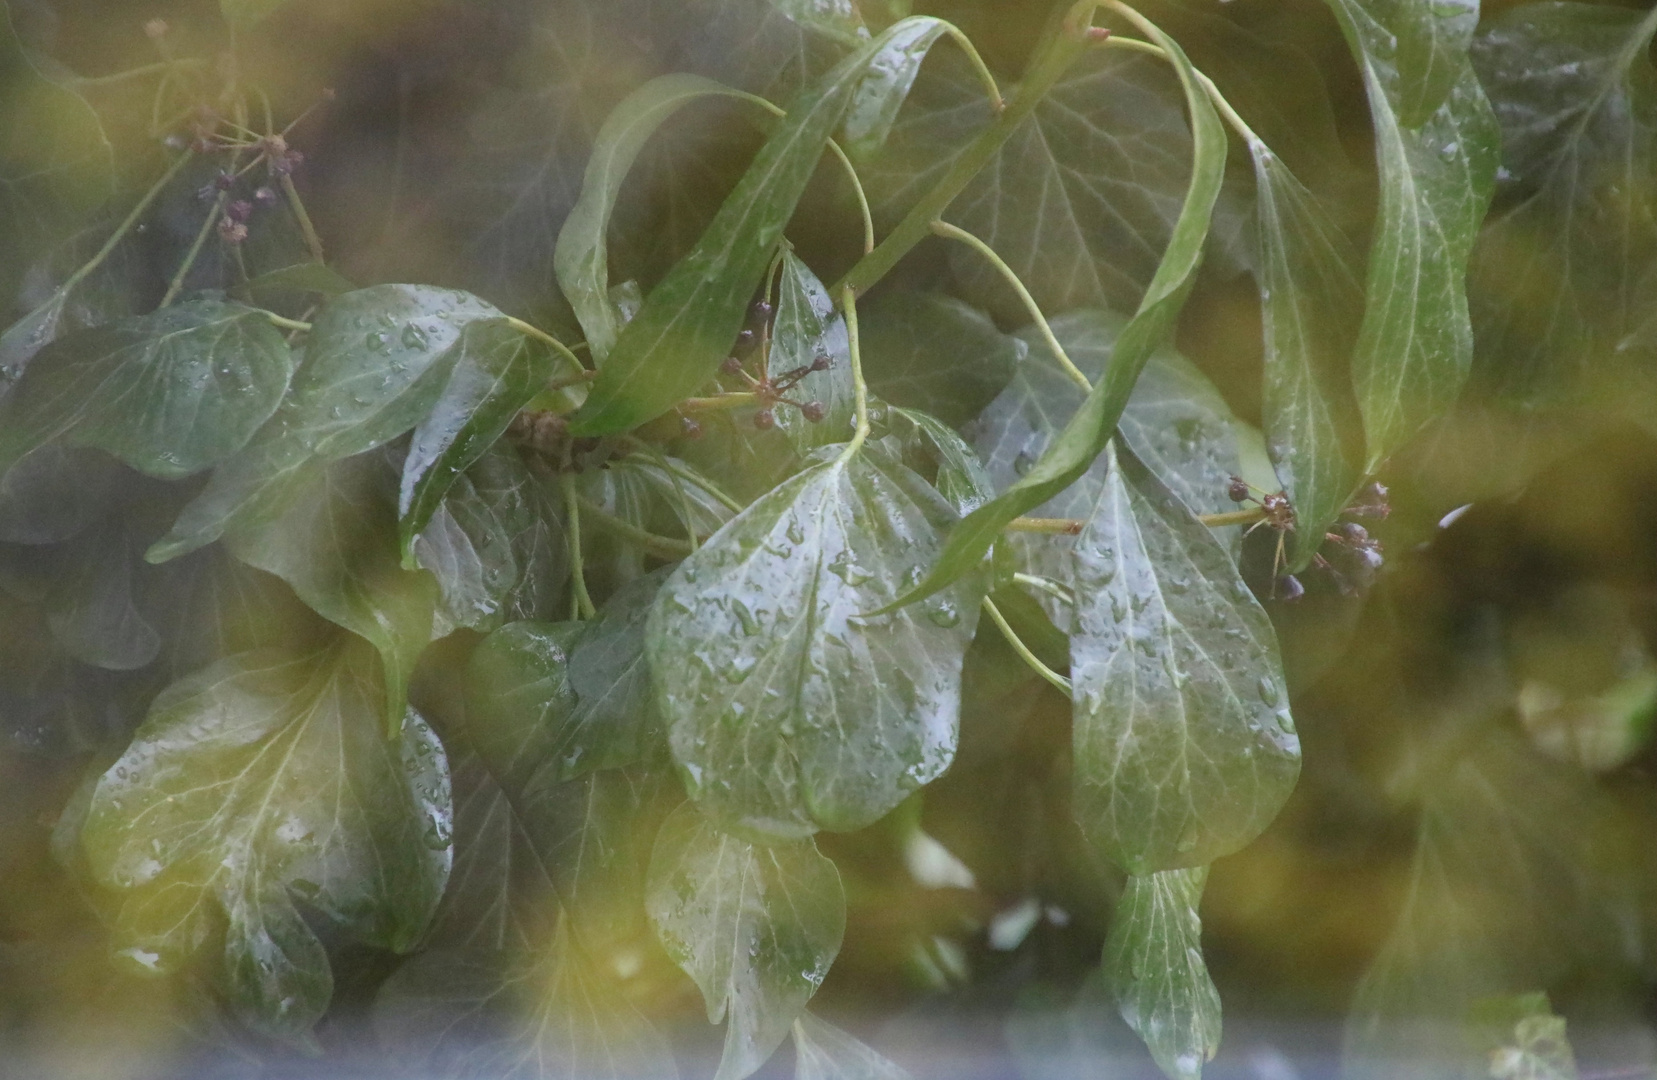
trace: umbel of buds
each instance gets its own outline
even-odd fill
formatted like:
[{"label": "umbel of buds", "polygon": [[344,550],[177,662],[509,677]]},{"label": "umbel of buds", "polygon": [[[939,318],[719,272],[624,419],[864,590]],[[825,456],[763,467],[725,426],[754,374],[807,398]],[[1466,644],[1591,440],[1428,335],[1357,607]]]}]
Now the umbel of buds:
[{"label": "umbel of buds", "polygon": [[762,431],[769,430],[775,427],[776,421],[774,411],[770,408],[761,408],[754,413],[753,422],[755,428]]}]

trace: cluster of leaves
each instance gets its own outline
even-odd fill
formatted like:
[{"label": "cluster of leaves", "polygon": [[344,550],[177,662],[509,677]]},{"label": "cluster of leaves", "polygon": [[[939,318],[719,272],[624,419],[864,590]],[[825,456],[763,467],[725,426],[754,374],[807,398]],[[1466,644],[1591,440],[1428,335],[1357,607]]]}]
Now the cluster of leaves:
[{"label": "cluster of leaves", "polygon": [[[1169,1077],[1196,1077],[1220,1044],[1220,998],[1203,961],[1198,908],[1211,864],[1258,838],[1294,789],[1301,755],[1275,629],[1243,570],[1243,528],[1277,536],[1266,596],[1310,567],[1374,572],[1374,548],[1346,514],[1378,471],[1453,407],[1476,365],[1474,339],[1524,343],[1493,377],[1526,396],[1652,343],[1652,15],[1587,3],[1530,3],[1483,28],[1473,0],[1328,0],[1369,102],[1378,188],[1366,257],[1323,195],[1314,137],[1233,64],[1198,70],[1179,41],[1195,7],[1088,0],[1058,8],[1010,91],[951,23],[870,5],[776,1],[738,14],[692,2],[671,21],[682,69],[626,88],[591,135],[579,184],[527,186],[481,241],[542,277],[542,295],[349,281],[329,267],[291,174],[302,160],[269,117],[256,129],[240,73],[162,52],[145,194],[114,199],[113,155],[95,110],[21,45],[0,6],[0,250],[27,311],[0,336],[0,611],[18,645],[0,690],[17,736],[99,755],[52,837],[131,966],[200,980],[253,1034],[304,1045],[335,994],[330,952],[346,943],[413,955],[380,987],[375,1018],[393,1046],[460,1075],[677,1076],[676,1058],[624,977],[647,940],[693,981],[725,1036],[717,1077],[741,1080],[793,1033],[800,1077],[901,1076],[896,1066],[807,1010],[848,929],[843,877],[817,839],[887,821],[953,764],[974,642],[1001,638],[1070,702],[1070,810],[1089,851],[1124,874],[1098,979]],[[1172,341],[1205,258],[1252,272],[1262,316],[1261,425],[1254,429]],[[665,226],[626,197],[637,166],[685,120],[733,109],[755,150],[720,193]],[[141,228],[170,201],[205,215],[149,304],[125,260]],[[829,286],[792,243],[814,198],[862,248]],[[1524,1018],[1495,1075],[1571,1075],[1554,1028]],[[946,240],[954,293],[883,278],[934,233]],[[700,75],[699,34],[749,58],[733,85]],[[227,19],[250,36],[281,3],[223,0]],[[1419,881],[1448,862],[1427,820]],[[1388,986],[1389,946],[1360,996]]]}]

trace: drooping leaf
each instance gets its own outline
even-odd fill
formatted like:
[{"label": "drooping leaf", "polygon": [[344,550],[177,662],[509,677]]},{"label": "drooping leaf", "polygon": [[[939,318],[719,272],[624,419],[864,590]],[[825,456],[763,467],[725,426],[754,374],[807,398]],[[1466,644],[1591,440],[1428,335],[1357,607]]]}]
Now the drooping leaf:
[{"label": "drooping leaf", "polygon": [[1650,311],[1641,285],[1657,259],[1657,75],[1649,56],[1657,15],[1624,8],[1576,3],[1534,3],[1515,8],[1490,24],[1474,42],[1472,57],[1501,125],[1507,184],[1528,194],[1483,231],[1474,254],[1471,288],[1480,357],[1496,385],[1522,401],[1569,395],[1579,378],[1610,360]]},{"label": "drooping leaf", "polygon": [[1351,388],[1350,361],[1363,309],[1363,294],[1354,272],[1355,263],[1343,236],[1314,198],[1264,142],[1250,141],[1257,190],[1258,280],[1261,296],[1265,355],[1262,412],[1268,449],[1279,479],[1295,508],[1297,525],[1288,569],[1296,573],[1310,563],[1326,532],[1344,508],[1357,480],[1353,462],[1360,459],[1361,423]]},{"label": "drooping leaf", "polygon": [[23,455],[50,440],[107,450],[138,470],[163,478],[180,478],[216,464],[241,449],[279,405],[294,368],[288,345],[262,312],[240,305],[204,299],[188,301],[144,316],[62,337],[41,350],[0,405],[0,468],[7,468]]},{"label": "drooping leaf", "polygon": [[867,34],[857,7],[851,0],[768,0],[774,7],[801,25],[834,37],[852,41]]},{"label": "drooping leaf", "polygon": [[825,411],[819,422],[808,421],[800,410],[784,406],[774,411],[779,425],[789,436],[798,452],[805,454],[819,446],[845,441],[855,422],[855,389],[852,377],[848,336],[844,316],[836,314],[834,301],[821,281],[789,250],[783,255],[769,362],[769,374],[774,378],[813,364],[819,357],[827,357],[831,365],[827,370],[809,373],[795,385],[789,396],[802,404],[820,403]]},{"label": "drooping leaf", "polygon": [[421,719],[411,711],[396,740],[384,737],[382,691],[373,653],[345,636],[311,655],[265,650],[233,656],[173,685],[157,699],[131,747],[97,784],[81,839],[95,880],[124,896],[116,928],[129,960],[156,969],[174,969],[224,932],[217,979],[245,1019],[260,1031],[301,1036],[327,1005],[333,983],[322,944],[298,912],[299,901],[365,943],[404,952],[417,942],[438,903],[449,870],[450,788],[443,748]]},{"label": "drooping leaf", "polygon": [[1204,1063],[1212,1059],[1220,1044],[1221,1008],[1218,993],[1203,961],[1198,905],[1208,876],[1208,866],[1131,876],[1118,903],[1104,949],[1103,974],[1125,1021],[1143,1038],[1160,1068],[1172,1080],[1198,1080]]},{"label": "drooping leaf", "polygon": [[673,813],[662,826],[650,864],[646,906],[665,950],[701,989],[711,1023],[726,1022],[725,1046],[716,1080],[740,1080],[758,1069],[778,1046],[821,983],[840,948],[845,926],[845,898],[837,869],[808,839],[760,846],[719,831],[688,802]]},{"label": "drooping leaf", "polygon": [[883,49],[869,64],[868,71],[858,85],[843,121],[842,133],[844,148],[854,160],[870,158],[883,147],[920,71],[921,64],[939,38],[950,29],[944,22],[916,20],[908,24],[904,31],[890,37]]},{"label": "drooping leaf", "polygon": [[796,1051],[795,1080],[912,1080],[910,1074],[853,1036],[824,1021],[805,1010],[794,1023],[793,1033]]},{"label": "drooping leaf", "polygon": [[569,682],[569,653],[586,629],[583,623],[514,622],[490,634],[473,653],[468,665],[466,688],[468,727],[475,747],[509,790],[522,790],[536,773],[549,769],[557,781],[568,778],[586,751],[570,721],[577,700]]},{"label": "drooping leaf", "polygon": [[870,389],[888,402],[929,412],[948,423],[961,424],[973,419],[1007,384],[1028,349],[1025,341],[1002,334],[985,313],[949,296],[931,292],[917,294],[892,290],[877,295],[870,303],[859,305],[860,345],[867,366]]},{"label": "drooping leaf", "polygon": [[227,548],[241,561],[282,578],[316,613],[366,639],[379,651],[384,669],[386,718],[394,728],[403,716],[408,680],[416,659],[430,641],[438,588],[429,573],[403,569],[398,557],[394,526],[393,476],[387,462],[373,454],[335,462],[315,472],[281,517],[261,527],[240,531],[226,538]]},{"label": "drooping leaf", "polygon": [[99,451],[48,444],[24,456],[0,477],[0,542],[27,544],[53,544],[75,535],[118,504],[117,494],[122,476],[121,467]]},{"label": "drooping leaf", "polygon": [[316,317],[306,345],[305,357],[280,408],[241,452],[218,468],[201,494],[186,507],[167,535],[146,553],[151,561],[165,561],[217,539],[227,531],[258,527],[279,518],[320,467],[317,459],[334,460],[374,449],[416,427],[443,393],[463,350],[451,350],[470,321],[500,317],[499,311],[478,298],[462,292],[419,285],[377,285],[334,298]]},{"label": "drooping leaf", "polygon": [[1085,473],[1113,434],[1146,361],[1170,338],[1201,261],[1215,205],[1224,176],[1227,141],[1225,130],[1195,71],[1176,42],[1159,31],[1151,34],[1178,72],[1191,118],[1193,165],[1185,201],[1156,270],[1133,316],[1117,337],[1110,366],[1062,430],[1032,466],[995,499],[970,513],[950,534],[946,548],[925,580],[904,595],[902,603],[911,603],[937,592],[975,567],[1009,522],[1061,493]]},{"label": "drooping leaf", "polygon": [[924,607],[866,619],[919,577],[939,546],[939,533],[955,517],[946,503],[910,470],[869,450],[846,460],[830,460],[799,473],[745,509],[678,567],[662,588],[647,629],[646,652],[673,753],[692,795],[716,820],[764,834],[795,838],[822,828],[853,830],[875,821],[948,766],[955,747],[961,664],[976,627],[979,594],[967,584]]},{"label": "drooping leaf", "polygon": [[1071,639],[1071,678],[1074,688],[1074,810],[1086,836],[1103,853],[1134,874],[1204,865],[1252,841],[1275,816],[1295,784],[1300,758],[1272,625],[1218,541],[1167,488],[1126,452],[1110,449],[1103,491],[1075,550],[1075,624]]},{"label": "drooping leaf", "polygon": [[398,502],[400,535],[405,563],[411,562],[414,541],[430,520],[452,483],[502,436],[516,414],[543,389],[556,371],[569,368],[548,343],[521,333],[508,319],[482,319],[469,322],[448,351],[455,354],[445,388],[416,426],[404,464]]},{"label": "drooping leaf", "polygon": [[573,772],[629,765],[660,753],[664,738],[645,652],[647,619],[668,572],[666,567],[629,583],[606,601],[599,620],[574,648],[569,660],[569,681],[577,699],[570,723],[587,734],[585,752]]},{"label": "drooping leaf", "polygon": [[74,658],[96,667],[120,671],[145,667],[157,657],[161,648],[160,636],[135,603],[133,577],[135,556],[127,527],[113,522],[73,540],[68,553],[69,565],[45,599],[46,619],[54,638]]},{"label": "drooping leaf", "polygon": [[779,122],[756,158],[691,252],[677,263],[619,335],[584,406],[572,419],[572,433],[593,436],[623,430],[655,417],[709,380],[727,355],[782,232],[869,62],[904,22],[843,60],[789,103],[787,118]]},{"label": "drooping leaf", "polygon": [[1468,256],[1493,192],[1500,132],[1466,54],[1479,15],[1476,0],[1381,2],[1377,0],[1328,0],[1364,76],[1375,134],[1381,199],[1369,254],[1367,304],[1354,357],[1354,377],[1368,445],[1364,472],[1371,472],[1431,420],[1449,408],[1461,390],[1472,364],[1472,339],[1465,286]]}]

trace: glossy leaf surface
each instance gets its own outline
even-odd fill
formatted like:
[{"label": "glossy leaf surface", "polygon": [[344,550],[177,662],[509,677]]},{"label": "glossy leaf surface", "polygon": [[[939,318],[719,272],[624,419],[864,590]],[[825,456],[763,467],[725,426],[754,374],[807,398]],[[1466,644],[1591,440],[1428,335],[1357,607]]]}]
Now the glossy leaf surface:
[{"label": "glossy leaf surface", "polygon": [[856,1038],[808,1012],[802,1012],[793,1029],[796,1057],[795,1080],[911,1080],[910,1074]]}]

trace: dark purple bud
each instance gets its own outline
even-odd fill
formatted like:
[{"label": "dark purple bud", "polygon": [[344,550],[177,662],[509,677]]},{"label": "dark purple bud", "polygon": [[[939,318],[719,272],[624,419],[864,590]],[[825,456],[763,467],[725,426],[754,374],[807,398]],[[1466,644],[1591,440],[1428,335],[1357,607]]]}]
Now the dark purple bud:
[{"label": "dark purple bud", "polygon": [[1379,569],[1383,562],[1383,556],[1375,547],[1368,546],[1355,549],[1354,556],[1361,565],[1372,571]]},{"label": "dark purple bud", "polygon": [[742,371],[743,367],[742,361],[738,358],[734,356],[729,356],[721,363],[721,372],[726,375],[737,375]]},{"label": "dark purple bud", "polygon": [[762,408],[753,415],[753,423],[756,429],[763,431],[772,429],[776,423],[774,412],[768,408]]},{"label": "dark purple bud", "polygon": [[278,196],[275,190],[267,185],[263,185],[254,190],[254,200],[258,203],[265,206],[273,206],[277,202]]},{"label": "dark purple bud", "polygon": [[820,423],[826,416],[826,405],[820,401],[811,401],[801,406],[800,410],[805,419],[812,423]]},{"label": "dark purple bud", "polygon": [[217,227],[217,231],[223,241],[234,246],[246,240],[248,235],[248,230],[246,225],[225,215],[220,221]]},{"label": "dark purple bud", "polygon": [[1238,503],[1246,501],[1250,495],[1249,485],[1239,477],[1233,476],[1229,480],[1227,491],[1228,496],[1231,501]]},{"label": "dark purple bud", "polygon": [[766,300],[762,299],[757,301],[752,305],[751,312],[752,317],[756,322],[763,323],[771,317],[773,310],[772,306]]},{"label": "dark purple bud", "polygon": [[751,348],[756,340],[756,336],[753,330],[749,329],[743,329],[738,335],[736,341],[736,348],[739,350],[745,350]]},{"label": "dark purple bud", "polygon": [[1277,581],[1277,592],[1278,598],[1286,602],[1294,602],[1299,600],[1304,596],[1305,590],[1298,578],[1293,575],[1284,575]]},{"label": "dark purple bud", "polygon": [[813,372],[819,372],[828,370],[832,367],[833,363],[832,357],[825,355],[817,355],[810,366],[809,370]]},{"label": "dark purple bud", "polygon": [[238,222],[246,222],[252,214],[253,204],[245,200],[237,200],[230,203],[226,210],[227,217]]},{"label": "dark purple bud", "polygon": [[1369,534],[1364,527],[1356,523],[1346,523],[1341,526],[1341,534],[1347,542],[1355,544],[1363,544],[1369,540]]},{"label": "dark purple bud", "polygon": [[213,184],[214,188],[219,191],[227,191],[233,186],[235,177],[230,173],[221,171],[214,179]]}]

